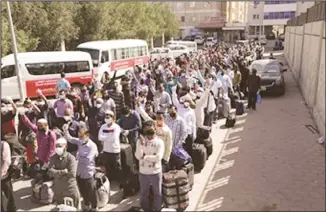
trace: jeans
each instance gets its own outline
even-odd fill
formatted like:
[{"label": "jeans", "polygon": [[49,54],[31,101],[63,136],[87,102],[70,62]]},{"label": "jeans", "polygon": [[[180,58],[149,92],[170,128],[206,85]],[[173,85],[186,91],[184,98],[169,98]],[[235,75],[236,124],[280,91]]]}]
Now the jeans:
[{"label": "jeans", "polygon": [[248,108],[256,109],[257,96],[257,92],[255,92],[249,91],[248,96]]},{"label": "jeans", "polygon": [[[162,173],[147,175],[139,173],[140,193],[140,204],[143,210],[147,212],[147,211],[160,211],[162,207]],[[150,209],[150,205],[149,198],[150,187],[152,187],[153,195],[153,199],[152,210]]]},{"label": "jeans", "polygon": [[92,177],[88,179],[83,179],[79,177],[77,177],[77,182],[80,193],[83,198],[85,207],[86,206],[90,206],[94,209],[97,208],[96,189],[96,183],[94,177]]}]

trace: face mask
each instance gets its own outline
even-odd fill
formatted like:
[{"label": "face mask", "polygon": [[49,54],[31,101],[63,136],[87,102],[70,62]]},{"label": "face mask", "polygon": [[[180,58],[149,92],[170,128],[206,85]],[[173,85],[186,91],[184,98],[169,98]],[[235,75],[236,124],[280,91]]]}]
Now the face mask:
[{"label": "face mask", "polygon": [[61,100],[65,100],[65,96],[63,95],[59,95],[59,99]]},{"label": "face mask", "polygon": [[80,138],[80,142],[83,144],[81,145],[85,145],[87,143],[88,139],[89,138],[83,138],[81,140]]},{"label": "face mask", "polygon": [[42,127],[38,127],[38,131],[43,132],[47,131],[46,130],[46,129]]},{"label": "face mask", "polygon": [[112,123],[112,119],[106,118],[105,121],[105,123],[110,124]]},{"label": "face mask", "polygon": [[55,149],[55,153],[60,156],[62,156],[64,152],[64,148],[60,147],[58,147]]}]

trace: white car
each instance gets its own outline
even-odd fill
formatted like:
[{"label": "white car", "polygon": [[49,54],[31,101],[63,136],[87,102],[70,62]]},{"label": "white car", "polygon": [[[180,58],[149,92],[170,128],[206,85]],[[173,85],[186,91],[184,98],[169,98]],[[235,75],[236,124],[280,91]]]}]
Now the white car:
[{"label": "white car", "polygon": [[211,47],[215,45],[216,44],[216,40],[212,37],[208,37],[206,40],[205,45],[207,47]]},{"label": "white car", "polygon": [[203,45],[205,41],[205,38],[201,36],[196,36],[194,41],[198,44],[196,45]]},{"label": "white car", "polygon": [[188,47],[187,47],[183,45],[170,45],[166,46],[170,49],[170,52],[168,54],[169,57],[171,57],[175,58],[180,56],[184,54],[187,54],[188,55],[190,51],[189,51]]},{"label": "white car", "polygon": [[165,58],[169,57],[169,54],[171,50],[169,48],[165,48],[161,47],[163,48],[153,48],[150,52],[150,57],[152,60],[157,59]]},{"label": "white car", "polygon": [[261,38],[260,41],[261,45],[266,45],[267,43],[267,39],[265,38]]}]

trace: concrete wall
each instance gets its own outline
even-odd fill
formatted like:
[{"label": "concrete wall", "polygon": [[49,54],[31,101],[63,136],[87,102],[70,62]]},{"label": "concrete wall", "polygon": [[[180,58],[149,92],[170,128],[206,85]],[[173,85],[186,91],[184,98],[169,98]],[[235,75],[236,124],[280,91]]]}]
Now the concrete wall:
[{"label": "concrete wall", "polygon": [[303,26],[288,26],[286,29],[284,54],[288,62],[288,64],[301,88],[302,93],[307,104],[314,118],[319,131],[325,138],[325,21],[317,21],[319,22],[308,23]]}]

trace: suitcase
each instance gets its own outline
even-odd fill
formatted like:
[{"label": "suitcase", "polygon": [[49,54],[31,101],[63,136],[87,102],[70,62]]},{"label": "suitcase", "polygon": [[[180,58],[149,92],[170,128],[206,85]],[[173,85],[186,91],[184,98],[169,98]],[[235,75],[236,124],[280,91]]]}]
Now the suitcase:
[{"label": "suitcase", "polygon": [[121,164],[123,175],[126,177],[134,175],[136,171],[135,167],[135,163],[133,155],[132,148],[130,144],[123,144],[121,143],[120,145],[121,149],[120,154],[121,160]]},{"label": "suitcase", "polygon": [[195,143],[203,144],[205,146],[207,154],[207,160],[208,158],[212,153],[213,151],[213,146],[212,139],[209,137],[205,139],[201,139],[201,137],[197,137],[197,140],[196,138]]},{"label": "suitcase", "polygon": [[126,197],[135,195],[140,189],[139,178],[138,173],[135,174],[130,176],[126,178],[125,182],[123,186],[123,195]]},{"label": "suitcase", "polygon": [[189,182],[187,174],[184,170],[173,170],[163,174],[163,183],[162,190],[164,202],[166,206],[166,207],[178,210],[184,210],[188,207],[189,203],[189,190],[190,192]]},{"label": "suitcase", "polygon": [[244,105],[243,101],[239,100],[237,100],[236,103],[236,115],[243,115],[244,113]]},{"label": "suitcase", "polygon": [[193,159],[194,169],[196,172],[200,172],[204,167],[206,163],[207,157],[207,152],[205,146],[202,144],[195,143],[193,146]]},{"label": "suitcase", "polygon": [[234,126],[236,122],[236,121],[235,117],[231,116],[228,116],[226,120],[225,126],[226,128],[230,128],[234,127]]},{"label": "suitcase", "polygon": [[183,170],[187,173],[189,185],[190,186],[190,190],[192,189],[194,182],[194,165],[191,163],[187,164],[181,169]]},{"label": "suitcase", "polygon": [[221,98],[219,98],[218,101],[218,119],[224,118],[225,116],[224,117],[225,107],[225,100]]},{"label": "suitcase", "polygon": [[198,128],[197,133],[197,138],[204,139],[205,139],[209,138],[211,131],[211,127],[207,126],[202,126]]}]

